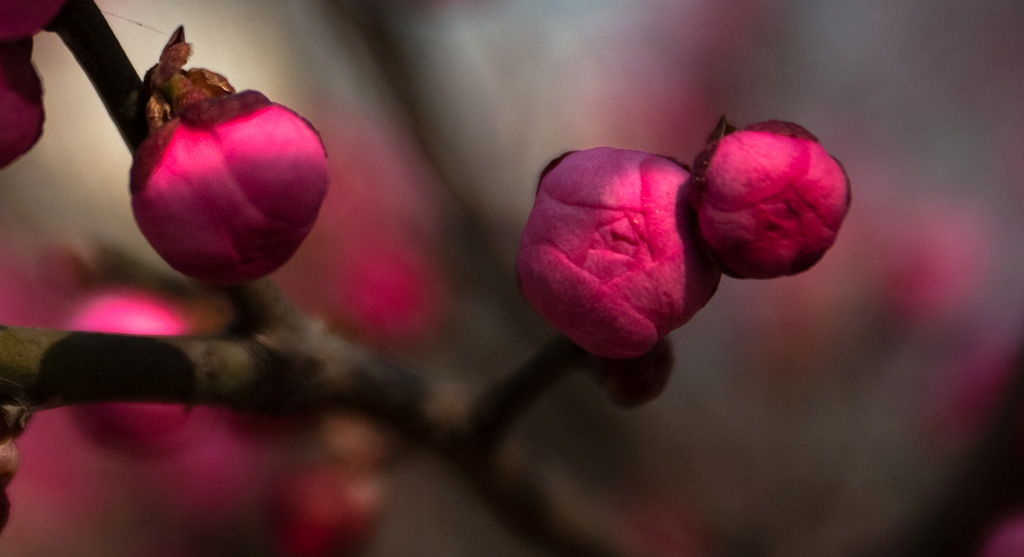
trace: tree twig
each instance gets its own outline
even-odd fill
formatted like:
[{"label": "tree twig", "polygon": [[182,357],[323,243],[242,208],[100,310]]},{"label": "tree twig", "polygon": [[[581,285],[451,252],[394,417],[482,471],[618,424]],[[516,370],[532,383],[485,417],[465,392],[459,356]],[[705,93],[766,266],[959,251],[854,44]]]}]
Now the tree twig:
[{"label": "tree twig", "polygon": [[134,152],[148,134],[144,113],[144,101],[141,97],[142,81],[98,8],[92,0],[68,0],[47,29],[56,33],[71,52],[88,76],[129,149]]},{"label": "tree twig", "polygon": [[494,446],[500,443],[508,429],[531,403],[572,369],[573,365],[579,365],[590,355],[562,335],[557,335],[549,341],[526,362],[513,372],[498,381],[478,397],[471,412],[471,435],[476,443]]}]

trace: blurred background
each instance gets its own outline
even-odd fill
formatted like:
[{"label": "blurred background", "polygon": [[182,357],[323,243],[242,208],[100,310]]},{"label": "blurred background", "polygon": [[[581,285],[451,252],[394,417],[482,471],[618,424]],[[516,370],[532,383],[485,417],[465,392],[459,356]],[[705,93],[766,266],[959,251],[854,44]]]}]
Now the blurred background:
[{"label": "blurred background", "polygon": [[[238,90],[257,89],[306,116],[321,129],[333,179],[320,221],[304,247],[274,278],[304,307],[351,337],[436,375],[482,385],[525,359],[552,333],[518,297],[513,261],[541,168],[564,151],[603,145],[650,151],[691,162],[723,113],[737,126],[777,118],[809,128],[844,165],[852,181],[853,205],[835,246],[818,265],[800,276],[769,281],[723,279],[716,297],[672,338],[677,366],[663,395],[640,409],[621,410],[583,373],[564,381],[527,414],[514,435],[533,460],[612,515],[642,556],[858,556],[883,544],[946,489],[998,406],[1021,342],[1024,186],[1024,36],[1019,31],[1024,5],[1015,2],[786,0],[387,0],[198,1],[96,0],[140,74],[151,65],[178,24],[195,50],[190,64],[224,74]],[[39,413],[20,440],[22,466],[10,489],[12,519],[0,539],[0,554],[16,556],[225,555],[515,556],[543,554],[509,536],[439,458],[417,452],[393,453],[394,440],[351,416],[291,425],[193,410],[188,440],[155,455],[113,450],[89,437],[69,410]],[[164,295],[196,333],[214,331],[228,319],[221,299],[173,275],[150,249],[133,223],[127,187],[131,157],[81,71],[55,35],[36,36],[34,58],[45,87],[46,127],[37,147],[0,173],[0,317],[5,324],[64,327],[97,292],[128,288]],[[317,527],[290,524],[282,514],[314,517]]]}]

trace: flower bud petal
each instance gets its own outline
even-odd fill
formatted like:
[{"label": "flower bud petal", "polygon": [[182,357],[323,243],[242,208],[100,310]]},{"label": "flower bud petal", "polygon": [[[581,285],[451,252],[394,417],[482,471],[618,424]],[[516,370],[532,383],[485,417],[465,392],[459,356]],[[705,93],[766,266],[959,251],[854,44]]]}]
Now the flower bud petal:
[{"label": "flower bud petal", "polygon": [[773,121],[756,124],[728,134],[709,145],[696,161],[691,201],[697,212],[701,231],[713,255],[728,275],[740,278],[770,278],[802,272],[818,261],[833,242],[849,205],[849,182],[840,164],[828,154],[813,135],[795,124]]},{"label": "flower bud petal", "polygon": [[672,160],[643,152],[602,147],[567,154],[548,167],[539,184],[536,200],[523,234],[518,257],[518,270],[521,288],[528,301],[550,323],[584,349],[607,358],[633,358],[648,352],[658,339],[685,323],[706,303],[716,288],[720,275],[716,266],[698,248],[690,206],[677,210],[677,196],[687,192],[688,171]]},{"label": "flower bud petal", "polygon": [[155,250],[175,269],[198,280],[214,284],[235,284],[260,278],[282,265],[297,249],[315,222],[328,182],[325,151],[316,130],[301,116],[253,91],[199,100],[183,109],[179,116],[150,135],[138,150],[131,174],[132,206],[139,227]]},{"label": "flower bud petal", "polygon": [[[42,134],[44,116],[41,82],[31,62],[31,39],[8,43],[0,42],[0,168],[6,166],[26,152],[33,146]],[[0,13],[0,22],[4,18]]]},{"label": "flower bud petal", "polygon": [[7,41],[32,37],[54,18],[63,6],[66,0],[1,0],[0,5],[0,41]]}]

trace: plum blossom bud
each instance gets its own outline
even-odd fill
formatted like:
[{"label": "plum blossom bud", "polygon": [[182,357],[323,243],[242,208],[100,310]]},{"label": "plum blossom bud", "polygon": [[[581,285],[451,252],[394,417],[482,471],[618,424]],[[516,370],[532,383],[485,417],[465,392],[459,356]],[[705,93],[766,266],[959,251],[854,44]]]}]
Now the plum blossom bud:
[{"label": "plum blossom bud", "polygon": [[180,27],[165,49],[159,64],[147,72],[147,87],[153,92],[146,106],[152,132],[136,151],[131,173],[132,206],[138,226],[152,246],[176,271],[211,284],[237,284],[265,276],[289,259],[312,228],[327,188],[328,178],[325,150],[316,129],[300,115],[254,91],[235,92],[223,77],[204,69],[181,70],[189,51]]},{"label": "plum blossom bud", "polygon": [[696,160],[690,199],[697,212],[700,229],[714,257],[727,275],[739,278],[770,278],[802,272],[818,261],[833,243],[849,205],[849,182],[841,165],[825,151],[817,139],[803,128],[789,122],[771,121],[755,124],[734,132],[723,120],[709,144]]},{"label": "plum blossom bud", "polygon": [[637,151],[600,147],[568,154],[552,162],[540,180],[536,200],[523,234],[518,257],[519,282],[524,296],[547,321],[584,349],[605,358],[633,358],[648,352],[660,338],[689,320],[712,297],[721,275],[717,267],[699,248],[692,209],[685,203],[677,207],[677,196],[686,199],[688,171],[668,158]]},{"label": "plum blossom bud", "polygon": [[[13,42],[0,42],[0,168],[6,166],[26,152],[33,146],[42,134],[44,115],[41,82],[31,61],[32,43],[30,39]],[[0,21],[4,21],[1,13]]]},{"label": "plum blossom bud", "polygon": [[176,270],[202,281],[215,284],[240,283],[262,277],[279,267],[295,252],[315,222],[328,182],[325,152],[315,129],[297,114],[254,91],[196,101],[180,111],[179,116],[150,135],[138,149],[131,173],[132,208],[139,228],[156,251]]},{"label": "plum blossom bud", "polygon": [[32,37],[54,18],[67,0],[0,0],[0,41],[8,41]]}]

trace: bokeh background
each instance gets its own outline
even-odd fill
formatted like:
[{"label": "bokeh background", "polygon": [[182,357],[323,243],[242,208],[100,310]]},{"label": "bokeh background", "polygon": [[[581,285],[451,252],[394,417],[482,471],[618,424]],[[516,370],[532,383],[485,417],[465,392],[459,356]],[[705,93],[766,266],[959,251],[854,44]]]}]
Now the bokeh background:
[{"label": "bokeh background", "polygon": [[[224,73],[237,89],[254,88],[304,114],[321,129],[332,169],[331,192],[314,235],[275,279],[304,307],[365,344],[437,375],[481,385],[524,360],[552,333],[517,296],[514,257],[541,168],[564,151],[603,145],[651,151],[691,162],[723,113],[737,126],[770,119],[792,120],[809,129],[843,163],[853,184],[853,207],[835,246],[819,265],[796,277],[766,281],[724,280],[708,306],[672,337],[677,364],[664,395],[639,409],[618,410],[586,373],[565,380],[525,416],[514,437],[537,463],[615,517],[615,524],[637,541],[637,555],[817,556],[862,554],[882,544],[945,490],[1001,400],[1021,340],[1024,188],[1024,5],[1014,2],[946,0],[560,0],[198,1],[96,0],[141,74],[180,23],[194,47],[192,65]],[[11,487],[12,519],[0,540],[0,554],[13,556],[274,555],[282,551],[273,536],[275,485],[324,454],[325,426],[238,423],[222,416],[196,434],[203,444],[158,457],[117,454],[83,437],[69,412],[40,412],[20,441],[23,465]],[[34,61],[45,85],[45,135],[32,151],[0,173],[0,315],[7,324],[62,327],[82,300],[111,285],[164,291],[202,332],[225,321],[223,301],[169,272],[147,245],[132,221],[127,184],[131,158],[85,77],[55,35],[35,38]],[[542,554],[510,536],[436,456],[412,451],[376,470],[365,498],[374,501],[372,542],[353,544],[370,556],[512,556]],[[344,450],[376,443],[347,437]]]}]

